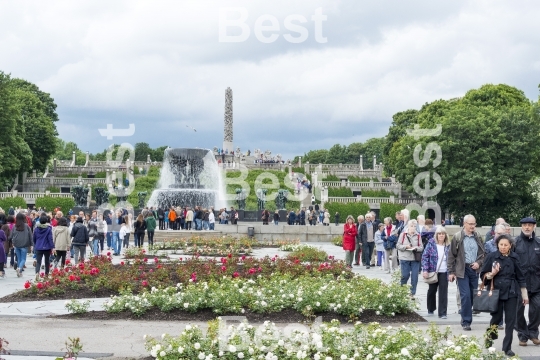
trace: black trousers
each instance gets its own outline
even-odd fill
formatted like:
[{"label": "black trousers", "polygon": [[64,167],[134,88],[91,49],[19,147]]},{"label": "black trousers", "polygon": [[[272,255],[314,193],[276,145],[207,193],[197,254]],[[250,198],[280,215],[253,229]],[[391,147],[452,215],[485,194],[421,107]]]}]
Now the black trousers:
[{"label": "black trousers", "polygon": [[44,270],[45,274],[47,275],[49,274],[50,258],[50,250],[36,250],[36,261],[35,274],[39,274],[41,267],[43,259],[44,258],[45,265]]},{"label": "black trousers", "polygon": [[527,341],[531,339],[538,339],[539,335],[540,315],[540,292],[534,293],[528,293],[529,299],[529,310],[528,315],[529,321],[528,325],[525,319],[524,314],[525,307],[522,302],[521,296],[519,296],[517,312],[517,324],[516,328],[518,333],[518,337],[520,341]]},{"label": "black trousers", "polygon": [[428,312],[434,312],[437,308],[436,303],[437,291],[439,292],[438,311],[438,315],[439,317],[447,315],[448,297],[448,280],[446,272],[438,272],[438,282],[434,284],[429,284],[429,288],[427,294],[427,306]]},{"label": "black trousers", "polygon": [[159,230],[164,230],[164,223],[165,225],[164,219],[159,219]]},{"label": "black trousers", "polygon": [[506,300],[499,300],[497,312],[491,313],[492,317],[490,321],[490,325],[498,325],[502,319],[504,314],[506,327],[505,328],[505,336],[503,340],[503,344],[502,349],[505,352],[511,350],[511,346],[512,344],[514,327],[516,323],[516,313],[518,298],[514,297]]},{"label": "black trousers", "polygon": [[375,243],[373,242],[366,242],[363,246],[363,254],[362,259],[363,257],[363,265],[368,266],[370,266],[371,258],[373,251]]},{"label": "black trousers", "polygon": [[[63,267],[65,266],[67,251],[64,251],[56,250],[56,254],[57,254],[56,258],[57,262],[59,262],[61,263],[61,267]],[[103,244],[103,239],[102,242]]]}]

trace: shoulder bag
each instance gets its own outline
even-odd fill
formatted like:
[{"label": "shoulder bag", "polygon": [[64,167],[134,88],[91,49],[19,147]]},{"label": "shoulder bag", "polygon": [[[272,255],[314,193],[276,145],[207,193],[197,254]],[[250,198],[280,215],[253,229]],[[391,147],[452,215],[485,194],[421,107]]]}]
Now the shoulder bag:
[{"label": "shoulder bag", "polygon": [[491,286],[489,290],[485,288],[485,282],[487,273],[485,274],[481,285],[478,291],[473,298],[473,310],[480,312],[487,312],[491,313],[496,312],[498,308],[499,294],[499,290],[494,288],[494,279],[491,279]]},{"label": "shoulder bag", "polygon": [[[421,250],[420,252],[415,249],[413,250],[414,260],[414,261],[421,262],[422,258],[422,254]],[[408,234],[404,234],[404,235],[407,239],[411,246],[412,246],[412,242],[411,242]],[[420,237],[418,234],[418,247],[420,244]]]},{"label": "shoulder bag", "polygon": [[[436,270],[436,272],[428,272],[428,277],[423,279],[425,283],[429,284],[433,284],[438,283],[438,274],[441,264],[442,266],[442,261],[441,261]],[[443,260],[445,256],[446,258],[446,251],[444,251],[444,253]]]}]

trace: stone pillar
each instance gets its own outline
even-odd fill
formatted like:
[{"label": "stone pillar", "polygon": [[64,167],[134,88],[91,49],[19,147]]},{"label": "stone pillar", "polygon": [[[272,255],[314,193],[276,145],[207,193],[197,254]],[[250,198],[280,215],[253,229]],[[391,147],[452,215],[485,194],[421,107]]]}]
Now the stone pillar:
[{"label": "stone pillar", "polygon": [[289,179],[292,180],[293,178],[292,165],[289,161],[288,167],[289,173]]},{"label": "stone pillar", "polygon": [[70,167],[74,167],[76,162],[76,153],[74,150],[72,153],[72,161],[70,165]]},{"label": "stone pillar", "polygon": [[147,163],[151,163],[151,159],[150,154],[147,154]]},{"label": "stone pillar", "polygon": [[77,179],[78,183],[81,184],[82,182],[82,176],[79,175]]},{"label": "stone pillar", "polygon": [[37,176],[37,172],[34,168],[34,170],[32,170],[32,177],[36,178]]},{"label": "stone pillar", "polygon": [[53,160],[53,174],[56,175],[57,165],[57,160],[55,157]]},{"label": "stone pillar", "polygon": [[46,178],[48,176],[49,172],[49,167],[47,164],[44,175],[43,174],[43,178]]},{"label": "stone pillar", "polygon": [[18,172],[15,177],[15,182],[14,186],[17,187],[15,186],[19,185],[19,177]]},{"label": "stone pillar", "polygon": [[305,174],[310,174],[310,171],[309,162],[305,162],[307,163],[304,166],[304,170]]},{"label": "stone pillar", "polygon": [[342,179],[341,181],[341,185],[339,186],[343,187],[346,187],[347,185],[347,181],[346,179]]},{"label": "stone pillar", "polygon": [[22,177],[22,184],[24,185],[26,182],[27,176],[27,172],[23,172]]},{"label": "stone pillar", "polygon": [[89,166],[89,151],[87,151],[86,154],[86,161],[84,166],[86,167]]},{"label": "stone pillar", "polygon": [[376,155],[374,155],[373,158],[373,170],[376,170]]},{"label": "stone pillar", "polygon": [[301,167],[302,165],[302,158],[303,157],[299,156],[298,166]]},{"label": "stone pillar", "polygon": [[126,163],[126,168],[127,170],[131,169],[132,164],[129,158],[128,160],[127,158]]},{"label": "stone pillar", "polygon": [[[316,172],[315,171],[312,175],[312,186],[313,188],[318,187],[318,173]],[[314,193],[313,190],[312,192]]]},{"label": "stone pillar", "polygon": [[329,187],[325,186],[321,188],[321,207],[324,208],[325,208],[325,203],[328,202],[328,188]]},{"label": "stone pillar", "polygon": [[363,170],[363,155],[360,155],[360,170],[364,171]]},{"label": "stone pillar", "polygon": [[106,181],[105,179],[106,184],[110,184],[111,182],[110,174],[110,170],[108,169],[106,169]]},{"label": "stone pillar", "polygon": [[232,90],[229,86],[225,91],[225,98],[224,121],[224,127],[223,152],[228,151],[229,155],[234,150],[233,139],[233,94]]}]

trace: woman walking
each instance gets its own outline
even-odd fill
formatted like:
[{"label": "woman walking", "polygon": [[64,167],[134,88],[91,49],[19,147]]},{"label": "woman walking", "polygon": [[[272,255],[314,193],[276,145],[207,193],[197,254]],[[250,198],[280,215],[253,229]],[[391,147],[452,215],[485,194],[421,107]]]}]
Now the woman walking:
[{"label": "woman walking", "polygon": [[146,222],[144,219],[142,214],[139,214],[136,221],[135,222],[134,227],[135,247],[139,247],[139,248],[143,246],[146,227]]},{"label": "woman walking", "polygon": [[[66,260],[67,251],[71,248],[71,239],[70,234],[68,228],[68,222],[65,217],[61,217],[58,221],[57,226],[53,230],[53,237],[54,247],[56,254],[54,264],[55,269],[56,268],[60,260],[61,268],[64,268]],[[103,246],[103,239],[102,244]]]},{"label": "woman walking", "polygon": [[352,268],[353,256],[356,246],[356,240],[357,230],[355,222],[354,224],[354,219],[351,214],[346,218],[346,223],[344,224],[343,239],[343,248],[345,251],[345,261],[348,268]]},{"label": "woman walking", "polygon": [[480,276],[484,281],[484,285],[490,287],[492,282],[495,289],[499,289],[499,299],[497,312],[491,313],[490,328],[488,331],[488,342],[485,344],[491,346],[493,340],[498,338],[496,327],[500,322],[503,316],[503,310],[506,324],[505,331],[505,335],[502,346],[502,350],[506,355],[511,356],[515,355],[511,348],[518,304],[519,295],[521,295],[524,306],[529,303],[525,277],[517,254],[511,251],[513,242],[509,236],[505,234],[500,236],[496,239],[497,251],[488,254],[484,261]]},{"label": "woman walking", "polygon": [[448,281],[447,260],[450,243],[445,227],[439,226],[436,230],[434,236],[428,240],[427,244],[422,256],[422,261],[423,277],[425,280],[430,272],[436,272],[438,282],[430,284],[427,294],[427,304],[428,316],[432,316],[437,308],[436,297],[437,291],[439,292],[438,311],[439,318],[443,319],[447,319],[448,291]]},{"label": "woman walking", "polygon": [[330,214],[327,209],[326,211],[325,209],[323,217],[324,216],[322,223],[323,221],[323,226],[329,226],[330,222]]},{"label": "woman walking", "polygon": [[279,216],[279,211],[277,210],[275,210],[275,212],[273,216],[274,224],[274,225],[278,225],[280,217]]},{"label": "woman walking", "polygon": [[[50,256],[51,252],[54,248],[52,229],[50,225],[50,218],[44,213],[42,213],[39,219],[39,224],[34,228],[33,241],[35,245],[36,260],[35,273],[35,280],[38,281],[43,258],[45,258],[45,268],[44,266],[45,276],[48,276],[50,265]],[[81,223],[82,227],[82,218],[79,218]],[[83,227],[86,232],[86,227]]]},{"label": "woman walking", "polygon": [[22,277],[22,273],[24,270],[24,266],[26,262],[27,254],[27,250],[32,252],[34,245],[31,228],[28,226],[27,222],[26,217],[23,213],[19,212],[15,218],[15,226],[11,234],[11,239],[15,252],[17,260],[17,277]]},{"label": "woman walking", "polygon": [[[7,258],[5,250],[5,244],[8,243],[8,238],[5,233],[4,230],[0,229],[0,279],[4,279],[5,277],[5,272],[4,267],[7,262]],[[6,231],[9,231],[9,228],[7,224],[5,225],[1,226],[6,228]]]},{"label": "woman walking", "polygon": [[392,217],[388,217],[384,219],[384,225],[385,225],[383,234],[381,236],[384,242],[385,252],[384,260],[386,273],[390,273],[395,270],[398,266],[397,257],[397,251],[396,246],[397,242],[397,238],[395,226],[392,223]]},{"label": "woman walking", "polygon": [[420,235],[416,232],[417,220],[410,220],[407,224],[406,231],[403,231],[400,236],[397,243],[397,248],[400,261],[401,271],[401,285],[406,285],[410,277],[411,279],[411,298],[414,298],[416,291],[420,266],[420,261],[415,258],[415,253],[422,253],[423,247]]}]

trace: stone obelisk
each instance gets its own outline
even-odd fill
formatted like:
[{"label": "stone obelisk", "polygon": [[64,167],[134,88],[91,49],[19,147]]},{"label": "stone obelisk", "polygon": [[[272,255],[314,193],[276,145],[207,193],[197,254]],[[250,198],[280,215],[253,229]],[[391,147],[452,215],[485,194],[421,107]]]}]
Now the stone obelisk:
[{"label": "stone obelisk", "polygon": [[229,86],[225,92],[225,101],[224,124],[224,130],[223,151],[230,153],[234,150],[233,143],[233,95],[232,90]]}]

